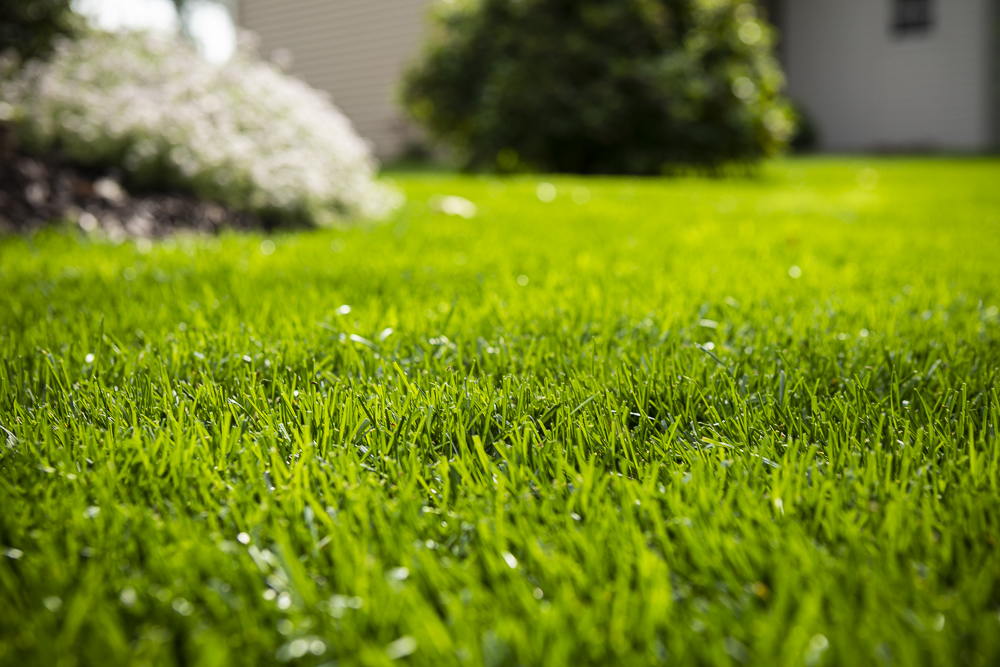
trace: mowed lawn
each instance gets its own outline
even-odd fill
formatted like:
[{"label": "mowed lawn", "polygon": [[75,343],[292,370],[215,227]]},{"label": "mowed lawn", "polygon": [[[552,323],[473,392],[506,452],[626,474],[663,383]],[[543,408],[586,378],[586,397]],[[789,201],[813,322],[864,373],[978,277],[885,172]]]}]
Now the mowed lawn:
[{"label": "mowed lawn", "polygon": [[[1000,659],[1000,160],[841,159],[771,162],[750,179],[507,178],[393,173],[411,203],[396,219],[377,227],[271,236],[231,235],[115,245],[57,231],[0,241],[0,660],[3,665],[235,664],[422,665],[991,665]],[[447,215],[435,209],[465,210],[456,194],[476,204],[475,218]]]}]

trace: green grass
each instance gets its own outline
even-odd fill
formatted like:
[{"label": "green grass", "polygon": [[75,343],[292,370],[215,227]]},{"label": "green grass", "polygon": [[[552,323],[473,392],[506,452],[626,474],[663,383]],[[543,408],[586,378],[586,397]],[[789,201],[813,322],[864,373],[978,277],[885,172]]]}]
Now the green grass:
[{"label": "green grass", "polygon": [[[913,665],[996,664],[1000,657],[1000,315],[1000,162],[993,160],[825,160],[775,162],[746,180],[490,179],[428,173],[392,175],[412,201],[400,218],[380,227],[270,237],[229,235],[117,246],[54,232],[0,242],[0,662],[6,665],[229,664],[480,665]],[[473,220],[442,215],[426,204],[436,194],[465,196],[479,207]],[[549,204],[535,197],[539,180],[553,182],[559,195]]]}]

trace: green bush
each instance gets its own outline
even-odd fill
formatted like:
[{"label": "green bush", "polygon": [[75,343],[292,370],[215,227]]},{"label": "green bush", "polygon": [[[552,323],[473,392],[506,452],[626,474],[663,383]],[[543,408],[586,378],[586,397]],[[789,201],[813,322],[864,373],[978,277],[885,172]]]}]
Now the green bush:
[{"label": "green bush", "polygon": [[433,12],[434,34],[419,62],[405,75],[402,101],[434,138],[451,146],[471,169],[510,171],[537,170],[583,173],[655,174],[684,164],[715,169],[725,164],[752,162],[782,148],[794,131],[793,115],[780,93],[784,77],[772,53],[773,29],[759,16],[755,4],[733,0],[453,0],[436,4]]}]

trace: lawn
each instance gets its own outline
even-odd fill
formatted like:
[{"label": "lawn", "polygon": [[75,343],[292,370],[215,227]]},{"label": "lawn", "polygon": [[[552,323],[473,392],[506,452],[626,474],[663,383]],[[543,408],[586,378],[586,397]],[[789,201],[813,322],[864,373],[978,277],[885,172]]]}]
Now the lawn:
[{"label": "lawn", "polygon": [[[429,173],[389,173],[411,202],[397,218],[382,226],[270,236],[228,234],[116,245],[60,231],[0,241],[0,663],[5,665],[230,664],[429,665],[988,665],[1000,662],[1000,160],[843,159],[771,162],[750,179],[489,178]],[[478,209],[472,219],[440,213],[441,195],[467,197]]]}]

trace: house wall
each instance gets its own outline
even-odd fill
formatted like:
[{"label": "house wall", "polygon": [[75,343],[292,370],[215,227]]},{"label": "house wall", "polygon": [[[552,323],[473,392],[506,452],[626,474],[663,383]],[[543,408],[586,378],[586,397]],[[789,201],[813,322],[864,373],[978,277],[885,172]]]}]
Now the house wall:
[{"label": "house wall", "polygon": [[927,33],[895,35],[891,28],[892,0],[785,0],[782,9],[783,58],[788,79],[788,94],[804,106],[819,127],[821,148],[836,151],[891,150],[938,150],[971,151],[986,149],[992,144],[994,131],[993,74],[995,38],[992,17],[994,0],[937,0],[933,3],[934,23]]},{"label": "house wall", "polygon": [[276,49],[289,49],[294,59],[288,70],[313,86],[331,92],[334,102],[352,121],[360,134],[372,141],[377,155],[384,157],[396,155],[414,138],[414,127],[406,122],[396,99],[400,76],[406,64],[419,52],[429,0],[238,0],[236,16],[237,24],[260,34],[260,54],[268,58]]},{"label": "house wall", "polygon": [[[895,36],[891,29],[892,0],[760,0],[783,33],[779,50],[788,76],[788,94],[806,108],[819,128],[821,149],[836,151],[903,150],[980,150],[1000,147],[1000,0],[934,0],[935,23],[928,33]],[[260,52],[266,57],[279,48],[287,48],[295,58],[289,72],[328,92],[382,157],[396,156],[418,135],[395,100],[403,68],[418,54],[430,0],[235,0],[237,23],[261,35]]]},{"label": "house wall", "polygon": [[990,89],[992,96],[992,150],[1000,153],[1000,0],[992,0],[991,29],[991,36],[992,44],[990,65],[991,69]]}]

